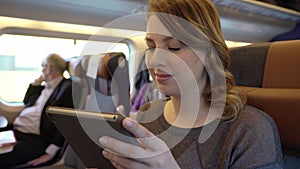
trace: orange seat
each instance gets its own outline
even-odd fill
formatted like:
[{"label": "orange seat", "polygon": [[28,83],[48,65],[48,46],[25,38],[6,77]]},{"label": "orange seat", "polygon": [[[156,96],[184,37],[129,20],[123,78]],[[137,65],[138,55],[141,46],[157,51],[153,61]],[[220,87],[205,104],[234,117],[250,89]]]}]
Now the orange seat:
[{"label": "orange seat", "polygon": [[255,44],[249,45],[251,46],[239,47],[230,49],[230,53],[232,61],[231,70],[236,79],[237,88],[247,94],[247,104],[258,108],[266,112],[273,118],[277,125],[279,132],[284,154],[295,158],[293,165],[300,167],[300,87],[300,40],[290,40],[292,41],[271,42],[267,43]]}]

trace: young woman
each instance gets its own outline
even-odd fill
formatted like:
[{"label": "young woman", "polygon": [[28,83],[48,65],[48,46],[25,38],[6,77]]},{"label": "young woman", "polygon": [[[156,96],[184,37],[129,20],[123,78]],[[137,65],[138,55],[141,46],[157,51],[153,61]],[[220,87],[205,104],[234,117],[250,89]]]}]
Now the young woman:
[{"label": "young woman", "polygon": [[255,108],[245,105],[245,97],[234,88],[234,78],[228,70],[230,59],[227,47],[222,35],[219,17],[213,4],[208,0],[150,0],[147,27],[146,42],[148,47],[146,55],[146,63],[157,88],[170,98],[152,101],[142,107],[138,118],[139,123],[127,118],[123,122],[124,127],[135,135],[141,144],[139,148],[106,136],[100,138],[100,143],[106,148],[102,153],[116,168],[141,169],[145,168],[166,169],[182,168],[186,169],[229,168],[283,168],[283,164],[280,141],[275,123],[267,114]]}]

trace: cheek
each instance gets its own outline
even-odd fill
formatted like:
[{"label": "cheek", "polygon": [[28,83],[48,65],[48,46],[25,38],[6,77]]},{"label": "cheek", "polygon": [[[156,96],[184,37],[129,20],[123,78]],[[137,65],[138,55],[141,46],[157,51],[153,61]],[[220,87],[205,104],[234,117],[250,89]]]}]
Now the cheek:
[{"label": "cheek", "polygon": [[153,78],[151,79],[155,79],[154,70],[154,69],[149,68],[148,70],[150,74],[150,76]]},{"label": "cheek", "polygon": [[198,60],[199,61],[195,60],[195,62],[191,63],[191,67],[190,65],[191,70],[193,73],[196,79],[202,79],[203,74],[205,70],[205,68],[202,62]]},{"label": "cheek", "polygon": [[49,72],[49,69],[45,68],[42,70],[43,74],[49,74],[50,70]]},{"label": "cheek", "polygon": [[199,60],[201,59],[194,59],[190,64],[191,69],[194,73],[201,72],[203,71],[204,67],[204,65],[202,61]]},{"label": "cheek", "polygon": [[46,69],[46,67],[42,67],[41,71],[44,72]]},{"label": "cheek", "polygon": [[203,65],[205,53],[203,52],[199,52],[198,50],[197,54],[193,52],[190,49],[190,51],[186,53],[190,56],[185,58],[187,58],[187,60],[186,61],[190,68],[191,68],[192,72],[196,73],[198,72],[202,72],[204,68],[204,63]]},{"label": "cheek", "polygon": [[[186,54],[180,56],[180,58],[182,61],[182,62],[175,65],[173,69],[175,70],[182,75],[184,79],[194,78],[198,79],[200,75],[201,77],[205,68],[203,63],[198,56],[193,53],[186,52],[188,53],[184,53]],[[183,68],[184,67],[186,68]]]}]

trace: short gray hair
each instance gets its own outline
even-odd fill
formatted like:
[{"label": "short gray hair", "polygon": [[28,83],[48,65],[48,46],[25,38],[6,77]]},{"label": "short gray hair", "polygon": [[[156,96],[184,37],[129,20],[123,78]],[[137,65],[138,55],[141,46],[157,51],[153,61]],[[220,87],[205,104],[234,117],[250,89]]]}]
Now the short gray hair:
[{"label": "short gray hair", "polygon": [[49,55],[44,59],[50,64],[51,64],[54,69],[53,70],[59,73],[63,74],[63,73],[66,69],[67,64],[66,61],[59,55],[54,53]]}]

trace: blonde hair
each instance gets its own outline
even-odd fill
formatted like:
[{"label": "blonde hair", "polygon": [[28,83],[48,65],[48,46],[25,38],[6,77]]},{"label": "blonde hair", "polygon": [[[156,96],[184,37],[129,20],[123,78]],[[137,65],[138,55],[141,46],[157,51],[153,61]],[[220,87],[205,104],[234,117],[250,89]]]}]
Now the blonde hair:
[{"label": "blonde hair", "polygon": [[[177,39],[183,39],[184,43],[189,42],[195,49],[200,47],[207,50],[208,54],[205,59],[207,62],[206,70],[209,75],[208,83],[205,90],[205,97],[212,103],[212,90],[219,92],[223,90],[225,92],[226,96],[224,112],[222,116],[223,120],[230,120],[235,118],[246,102],[246,96],[233,88],[235,85],[235,81],[233,75],[229,72],[230,58],[228,48],[223,37],[221,28],[220,19],[215,7],[209,0],[149,0],[149,13],[156,13],[169,14],[169,16],[163,15],[158,15],[167,28]],[[221,76],[226,79],[226,89],[221,86],[212,89],[211,83],[215,83],[219,84],[218,79]],[[176,19],[174,22],[174,17],[170,18],[172,16],[176,16],[185,20],[194,26],[188,29]],[[217,60],[221,60],[221,64],[217,64]],[[213,71],[209,71],[208,69],[213,69]],[[213,98],[217,100],[221,98]]]},{"label": "blonde hair", "polygon": [[60,74],[64,74],[62,73],[67,69],[67,65],[66,61],[59,55],[54,53],[49,55],[44,59],[50,64],[51,64],[54,69],[53,70],[58,73]]}]

